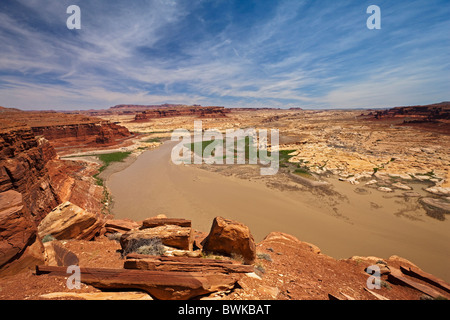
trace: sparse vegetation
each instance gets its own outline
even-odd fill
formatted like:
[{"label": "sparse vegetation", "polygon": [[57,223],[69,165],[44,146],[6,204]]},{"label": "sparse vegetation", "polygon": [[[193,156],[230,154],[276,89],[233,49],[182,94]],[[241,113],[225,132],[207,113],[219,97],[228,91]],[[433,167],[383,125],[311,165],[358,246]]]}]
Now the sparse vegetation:
[{"label": "sparse vegetation", "polygon": [[111,163],[116,162],[120,162],[127,158],[131,153],[130,151],[126,152],[116,152],[107,154],[103,154],[91,155],[93,156],[97,156],[99,160],[103,162],[103,165],[99,168],[98,173],[93,176],[96,181],[96,184],[100,186],[104,186],[104,182],[100,177],[99,179],[99,174],[105,170]]},{"label": "sparse vegetation", "polygon": [[122,251],[122,257],[124,257],[130,253],[134,252],[142,254],[153,255],[161,255],[165,253],[165,249],[160,238],[151,238],[149,239],[142,239],[130,240],[127,245]]},{"label": "sparse vegetation", "polygon": [[386,288],[387,290],[391,290],[392,288],[391,286],[387,281],[381,280],[380,285],[382,288]]},{"label": "sparse vegetation", "polygon": [[293,173],[309,179],[313,178],[313,177],[310,171],[305,167],[299,167],[301,168],[296,168],[293,172]]},{"label": "sparse vegetation", "polygon": [[48,242],[55,240],[56,240],[56,238],[49,234],[50,235],[45,235],[42,239],[42,241],[43,243]]},{"label": "sparse vegetation", "polygon": [[256,254],[258,259],[266,260],[267,261],[272,262],[271,256],[267,253],[258,253]]},{"label": "sparse vegetation", "polygon": [[261,263],[256,263],[254,267],[255,273],[262,276],[266,271],[264,267]]},{"label": "sparse vegetation", "polygon": [[236,261],[242,264],[243,264],[245,259],[244,258],[241,254],[233,253],[232,252],[231,259]]},{"label": "sparse vegetation", "polygon": [[161,138],[157,137],[153,138],[149,138],[149,139],[142,141],[146,143],[161,142]]},{"label": "sparse vegetation", "polygon": [[121,238],[122,234],[123,233],[117,232],[113,233],[107,235],[109,236],[107,236],[109,240],[111,240],[120,241],[120,236]]}]

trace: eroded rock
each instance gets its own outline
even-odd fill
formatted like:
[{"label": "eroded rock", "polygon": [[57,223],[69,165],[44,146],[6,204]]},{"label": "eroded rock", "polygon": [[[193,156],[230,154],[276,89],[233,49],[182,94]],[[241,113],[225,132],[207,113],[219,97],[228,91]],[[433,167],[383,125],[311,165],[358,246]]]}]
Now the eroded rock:
[{"label": "eroded rock", "polygon": [[229,255],[241,255],[245,264],[253,264],[256,258],[256,248],[254,240],[249,228],[242,223],[220,217],[216,217],[213,222],[210,232],[203,242],[203,251]]},{"label": "eroded rock", "polygon": [[31,216],[24,208],[21,194],[12,190],[0,193],[0,276],[15,274],[25,269],[33,268],[35,264],[44,262],[44,252],[42,243],[37,236],[37,230],[34,224]]},{"label": "eroded rock", "polygon": [[79,207],[69,202],[64,202],[52,210],[41,222],[38,227],[38,233],[41,238],[47,235],[51,235],[58,240],[67,239],[90,240],[93,238],[100,229],[103,223],[96,215],[86,211]]}]

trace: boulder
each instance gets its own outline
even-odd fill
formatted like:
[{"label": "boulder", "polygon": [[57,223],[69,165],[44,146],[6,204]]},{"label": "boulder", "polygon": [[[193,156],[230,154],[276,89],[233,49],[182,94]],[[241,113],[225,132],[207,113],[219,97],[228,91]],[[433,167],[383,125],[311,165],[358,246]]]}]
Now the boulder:
[{"label": "boulder", "polygon": [[248,227],[239,222],[219,217],[215,217],[210,232],[202,243],[203,251],[229,255],[229,256],[238,255],[242,256],[245,264],[253,264],[256,258],[256,246],[252,235]]},{"label": "boulder", "polygon": [[79,207],[69,202],[64,202],[52,210],[40,223],[38,227],[38,233],[41,238],[47,235],[51,235],[58,240],[66,239],[89,240],[93,239],[98,231],[101,229],[103,223],[96,215],[86,211]]},{"label": "boulder", "polygon": [[183,227],[175,225],[163,225],[156,227],[152,228],[140,229],[134,229],[127,232],[122,235],[120,239],[120,243],[122,247],[122,249],[126,250],[135,243],[140,240],[149,239],[160,239],[162,243],[167,246],[176,248],[184,250],[192,250],[193,246],[192,229],[189,227]]},{"label": "boulder", "polygon": [[30,214],[24,208],[21,194],[12,190],[0,193],[0,276],[11,275],[26,269],[34,268],[35,265],[44,261],[44,249],[41,241],[37,236],[37,229]]}]

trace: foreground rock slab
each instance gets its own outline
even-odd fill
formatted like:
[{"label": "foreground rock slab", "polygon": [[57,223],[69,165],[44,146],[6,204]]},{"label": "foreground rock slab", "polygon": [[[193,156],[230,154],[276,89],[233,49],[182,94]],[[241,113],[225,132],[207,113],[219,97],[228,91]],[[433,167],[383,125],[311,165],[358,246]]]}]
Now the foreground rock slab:
[{"label": "foreground rock slab", "polygon": [[399,284],[407,286],[419,291],[433,298],[437,298],[442,296],[442,294],[433,288],[418,282],[412,280],[405,277],[401,270],[395,268],[391,268],[391,272],[388,277],[389,282],[394,283],[399,283]]},{"label": "foreground rock slab", "polygon": [[[232,289],[241,276],[237,275],[230,275],[194,272],[173,272],[120,269],[93,268],[80,268],[81,278],[81,282],[95,287],[101,289],[126,289],[143,290],[148,293],[154,298],[162,300],[185,300],[218,291],[223,291]],[[36,275],[46,274],[67,277],[67,267],[47,266],[36,266]]]},{"label": "foreground rock slab", "polygon": [[159,227],[157,226],[170,225],[174,225],[184,227],[191,227],[191,220],[175,218],[166,218],[152,217],[146,219],[142,222],[142,226],[141,229]]},{"label": "foreground rock slab", "polygon": [[256,257],[256,248],[254,240],[249,228],[245,225],[239,222],[220,217],[216,217],[213,222],[210,232],[202,243],[203,251],[208,252],[212,252],[231,256],[234,255],[241,255],[245,264],[254,264]]},{"label": "foreground rock slab", "polygon": [[92,300],[153,300],[149,294],[141,292],[133,292],[101,292],[87,293],[65,292],[56,292],[40,295],[40,298],[49,299],[60,299],[64,298],[65,299],[69,298],[73,299]]},{"label": "foreground rock slab", "polygon": [[211,259],[194,258],[184,257],[170,257],[154,256],[134,254],[129,254],[124,264],[124,269],[138,269],[142,270],[165,271],[195,272],[218,273],[222,273],[226,274],[233,273],[250,273],[254,271],[253,266],[234,263],[232,261]]}]

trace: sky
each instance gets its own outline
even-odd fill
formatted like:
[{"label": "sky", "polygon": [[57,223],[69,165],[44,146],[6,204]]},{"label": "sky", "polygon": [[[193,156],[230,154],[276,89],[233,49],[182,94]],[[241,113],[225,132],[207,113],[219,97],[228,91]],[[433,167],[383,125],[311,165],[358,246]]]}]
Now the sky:
[{"label": "sky", "polygon": [[[309,109],[336,108],[375,108],[427,104],[450,100],[450,0],[369,1],[359,0],[253,0],[142,0],[124,1],[102,0],[0,0],[0,106],[30,110],[102,109],[119,104],[194,104],[233,107],[274,107],[281,108],[300,107]],[[71,15],[66,12],[70,4],[80,7],[81,29],[68,29],[66,22]],[[366,11],[371,4],[380,7],[381,29],[368,29],[366,23],[371,14]]]}]

